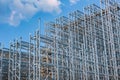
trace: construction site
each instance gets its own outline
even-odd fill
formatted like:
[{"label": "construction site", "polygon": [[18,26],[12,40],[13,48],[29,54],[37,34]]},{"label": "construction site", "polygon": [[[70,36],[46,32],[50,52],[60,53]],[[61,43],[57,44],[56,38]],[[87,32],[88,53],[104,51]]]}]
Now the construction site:
[{"label": "construction site", "polygon": [[21,36],[19,39],[15,40],[9,44],[9,48],[5,48],[1,42],[0,49],[0,80],[120,80],[120,5],[119,0],[100,0],[100,7],[95,4],[87,5],[82,12],[78,10],[72,12],[66,17],[67,16],[62,16],[57,18],[53,21],[45,23],[44,29],[45,27],[44,34],[41,34],[41,28],[44,26],[40,26],[32,35],[31,33],[29,37],[29,41],[24,41]]}]

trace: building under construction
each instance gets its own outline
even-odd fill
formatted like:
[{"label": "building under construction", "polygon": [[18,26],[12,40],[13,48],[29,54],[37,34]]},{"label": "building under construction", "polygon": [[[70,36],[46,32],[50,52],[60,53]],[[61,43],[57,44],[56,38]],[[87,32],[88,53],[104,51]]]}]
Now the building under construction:
[{"label": "building under construction", "polygon": [[41,34],[40,28],[33,33],[35,34],[30,34],[29,39],[29,41],[25,41],[21,38],[10,43],[10,44],[9,48],[4,48],[1,44],[0,49],[0,80],[120,80],[120,3],[116,2],[120,0],[100,0],[100,6],[98,6],[94,4],[87,6],[84,8],[84,12],[77,10],[69,14],[68,17],[63,16],[55,19],[55,21],[46,23],[45,26],[45,34]]}]

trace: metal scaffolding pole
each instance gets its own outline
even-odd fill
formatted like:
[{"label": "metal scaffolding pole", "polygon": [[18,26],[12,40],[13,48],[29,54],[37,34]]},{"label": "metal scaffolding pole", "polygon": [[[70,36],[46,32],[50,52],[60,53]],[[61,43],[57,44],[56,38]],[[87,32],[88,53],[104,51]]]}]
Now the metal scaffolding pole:
[{"label": "metal scaffolding pole", "polygon": [[2,71],[2,66],[3,54],[3,48],[1,47],[3,47],[1,43],[0,44],[0,79],[2,80],[2,74],[3,76]]}]

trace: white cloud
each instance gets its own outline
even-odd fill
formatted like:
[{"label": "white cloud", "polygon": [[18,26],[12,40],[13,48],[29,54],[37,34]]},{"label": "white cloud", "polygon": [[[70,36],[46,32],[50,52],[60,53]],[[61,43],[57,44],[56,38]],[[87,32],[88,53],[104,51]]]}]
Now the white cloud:
[{"label": "white cloud", "polygon": [[60,13],[61,11],[60,7],[61,3],[60,0],[0,0],[0,4],[2,8],[0,8],[0,16],[5,16],[1,18],[3,19],[1,20],[0,21],[1,22],[8,23],[13,26],[15,26],[19,25],[22,20],[27,20],[33,17],[36,13],[40,11],[49,12],[51,13],[52,12]]},{"label": "white cloud", "polygon": [[69,0],[71,4],[71,5],[75,4],[80,0]]}]

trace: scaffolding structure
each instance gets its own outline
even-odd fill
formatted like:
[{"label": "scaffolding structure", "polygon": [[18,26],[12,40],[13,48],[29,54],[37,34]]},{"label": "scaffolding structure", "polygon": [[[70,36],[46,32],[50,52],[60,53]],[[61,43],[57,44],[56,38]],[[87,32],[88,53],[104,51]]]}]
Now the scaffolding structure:
[{"label": "scaffolding structure", "polygon": [[56,18],[55,21],[52,21],[45,24],[45,34],[41,34],[40,28],[33,33],[35,34],[30,34],[29,39],[29,41],[24,41],[21,36],[19,39],[17,39],[10,43],[10,47],[9,49],[5,48],[0,44],[0,80],[120,80],[120,26],[120,3],[117,2],[117,0],[100,0],[100,6],[93,4],[84,7],[84,12],[82,12],[78,10],[75,11],[70,13],[67,18],[64,16]]},{"label": "scaffolding structure", "polygon": [[8,66],[9,62],[9,55],[8,57],[9,53],[8,54],[9,49],[8,48],[4,48],[3,45],[0,44],[0,80],[8,80],[8,68],[9,64]]}]

